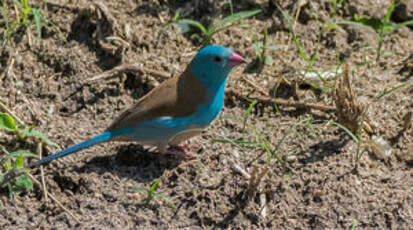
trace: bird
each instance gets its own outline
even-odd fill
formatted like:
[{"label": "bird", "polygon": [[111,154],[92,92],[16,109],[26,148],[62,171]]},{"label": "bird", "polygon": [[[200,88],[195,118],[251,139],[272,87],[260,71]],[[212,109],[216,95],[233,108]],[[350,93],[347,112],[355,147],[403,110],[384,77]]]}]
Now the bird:
[{"label": "bird", "polygon": [[209,45],[199,50],[182,73],[163,82],[137,101],[135,105],[125,111],[109,125],[104,132],[92,138],[76,144],[56,153],[29,164],[27,168],[33,168],[59,158],[72,154],[100,143],[111,141],[132,141],[142,145],[156,146],[160,153],[168,153],[168,147],[179,147],[179,143],[201,133],[217,116],[224,106],[224,92],[228,76],[233,68],[245,62],[243,58],[228,47],[217,45]]}]

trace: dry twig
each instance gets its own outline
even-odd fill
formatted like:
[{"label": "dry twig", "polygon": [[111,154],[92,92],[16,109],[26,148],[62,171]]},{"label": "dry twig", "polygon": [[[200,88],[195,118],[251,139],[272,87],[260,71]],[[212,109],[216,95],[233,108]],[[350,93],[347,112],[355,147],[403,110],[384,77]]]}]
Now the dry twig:
[{"label": "dry twig", "polygon": [[301,102],[285,100],[285,99],[267,97],[263,96],[259,97],[260,96],[253,97],[245,95],[234,90],[232,90],[232,92],[235,96],[243,98],[249,98],[255,100],[259,101],[258,102],[267,104],[270,103],[274,103],[278,105],[290,107],[301,108],[315,109],[318,110],[325,112],[332,112],[336,111],[336,107],[319,104],[302,102]]},{"label": "dry twig", "polygon": [[4,111],[14,118],[17,122],[21,124],[25,124],[22,120],[13,113],[0,99],[0,110],[3,110]]},{"label": "dry twig", "polygon": [[268,167],[265,167],[263,171],[257,175],[257,167],[253,165],[252,173],[250,174],[239,165],[232,161],[230,161],[230,165],[233,170],[239,173],[245,177],[249,182],[247,193],[248,199],[251,200],[255,195],[255,193],[260,193],[259,197],[260,199],[261,206],[260,215],[265,218],[267,214],[267,205],[266,194],[259,187],[259,185],[262,179],[268,171]]},{"label": "dry twig", "polygon": [[410,112],[407,112],[405,116],[403,118],[403,132],[407,131],[411,126],[412,128],[412,123],[413,111],[408,111]]},{"label": "dry twig", "polygon": [[262,192],[261,191],[259,198],[260,198],[261,208],[260,215],[265,218],[267,215],[267,203],[266,194]]},{"label": "dry twig", "polygon": [[266,96],[269,96],[269,94],[266,90],[259,86],[254,82],[246,77],[247,76],[242,75],[242,79],[246,81],[246,82],[252,86],[261,93]]},{"label": "dry twig", "polygon": [[12,70],[14,65],[15,59],[16,58],[12,57],[9,62],[6,68],[2,74],[1,73],[0,79],[4,79],[5,77],[9,76]]},{"label": "dry twig", "polygon": [[[41,167],[41,172],[42,182],[40,182],[36,179],[29,173],[26,174],[41,188],[44,193],[44,194],[46,201],[48,196],[60,207],[72,217],[77,221],[75,222],[81,223],[81,221],[73,214],[67,209],[51,194],[47,192],[45,183],[44,179],[44,175]],[[15,115],[14,114],[9,108],[0,101],[0,109],[5,111],[17,121],[21,124],[25,124],[20,118]],[[40,143],[39,142],[37,151],[41,158],[41,156],[42,144]]]},{"label": "dry twig", "polygon": [[[44,198],[47,203],[48,200],[48,194],[46,186],[44,174],[43,165],[40,165],[41,180],[44,193]],[[40,143],[39,142],[37,146],[37,150],[39,157],[39,159],[42,159],[42,148],[43,146],[41,142]]]},{"label": "dry twig", "polygon": [[53,195],[49,193],[45,190],[43,190],[42,184],[35,178],[34,177],[34,176],[29,173],[27,175],[41,188],[44,193],[48,193],[49,197],[61,208],[70,216],[78,223],[81,223],[81,221],[69,210],[65,207],[63,205],[60,201],[56,199]]},{"label": "dry twig", "polygon": [[123,62],[124,56],[124,51],[130,46],[129,43],[122,39],[122,37],[125,37],[121,28],[117,22],[117,20],[111,13],[109,9],[103,2],[98,1],[94,3],[95,13],[96,11],[97,19],[96,29],[94,35],[100,46],[109,53],[121,59],[121,62]]},{"label": "dry twig", "polygon": [[110,12],[108,8],[103,2],[98,1],[94,3],[94,6],[98,9],[99,9],[102,15],[100,15],[101,17],[103,16],[108,22],[109,23],[113,26],[115,30],[119,30],[118,32],[120,32],[120,26],[118,24],[116,19]]},{"label": "dry twig", "polygon": [[[166,79],[171,77],[167,74],[162,72],[148,69],[138,64],[122,64],[110,70],[108,70],[102,73],[85,80],[87,81],[84,82],[89,82],[104,79],[111,78],[119,75],[126,72],[130,71],[134,72],[139,71],[158,77],[164,78]],[[150,79],[153,80],[156,82],[158,82],[154,79]]]},{"label": "dry twig", "polygon": [[251,177],[251,175],[247,172],[240,166],[234,162],[232,161],[230,161],[230,165],[233,170],[239,173],[245,177],[246,179],[250,179]]}]

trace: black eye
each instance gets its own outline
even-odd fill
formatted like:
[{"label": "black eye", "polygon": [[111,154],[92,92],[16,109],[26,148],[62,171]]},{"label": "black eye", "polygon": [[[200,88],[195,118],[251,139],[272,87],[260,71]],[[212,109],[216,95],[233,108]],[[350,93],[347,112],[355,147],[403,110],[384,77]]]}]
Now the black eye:
[{"label": "black eye", "polygon": [[215,62],[221,62],[222,58],[221,60],[221,57],[215,56],[214,59]]}]

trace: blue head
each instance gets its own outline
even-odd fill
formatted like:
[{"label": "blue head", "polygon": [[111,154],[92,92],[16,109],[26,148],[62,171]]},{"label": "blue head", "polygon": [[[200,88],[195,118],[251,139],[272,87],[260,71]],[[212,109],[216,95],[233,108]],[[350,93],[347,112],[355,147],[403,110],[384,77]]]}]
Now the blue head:
[{"label": "blue head", "polygon": [[237,54],[227,47],[214,45],[210,45],[205,47],[199,51],[193,59],[190,64],[191,71],[209,90],[215,91],[219,89],[224,84],[226,80],[228,75],[234,66],[236,66],[244,62],[243,58]]}]

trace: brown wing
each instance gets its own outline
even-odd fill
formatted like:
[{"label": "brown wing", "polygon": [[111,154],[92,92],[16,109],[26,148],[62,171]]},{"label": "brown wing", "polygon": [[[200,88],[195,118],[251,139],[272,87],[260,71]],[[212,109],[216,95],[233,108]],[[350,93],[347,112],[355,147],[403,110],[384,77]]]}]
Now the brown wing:
[{"label": "brown wing", "polygon": [[199,105],[205,101],[206,97],[206,89],[198,79],[188,69],[180,76],[174,77],[165,81],[155,88],[142,98],[132,107],[124,112],[116,119],[112,123],[107,129],[107,131],[111,131],[136,124],[138,122],[149,119],[162,116],[182,117],[187,116],[195,112]]}]

